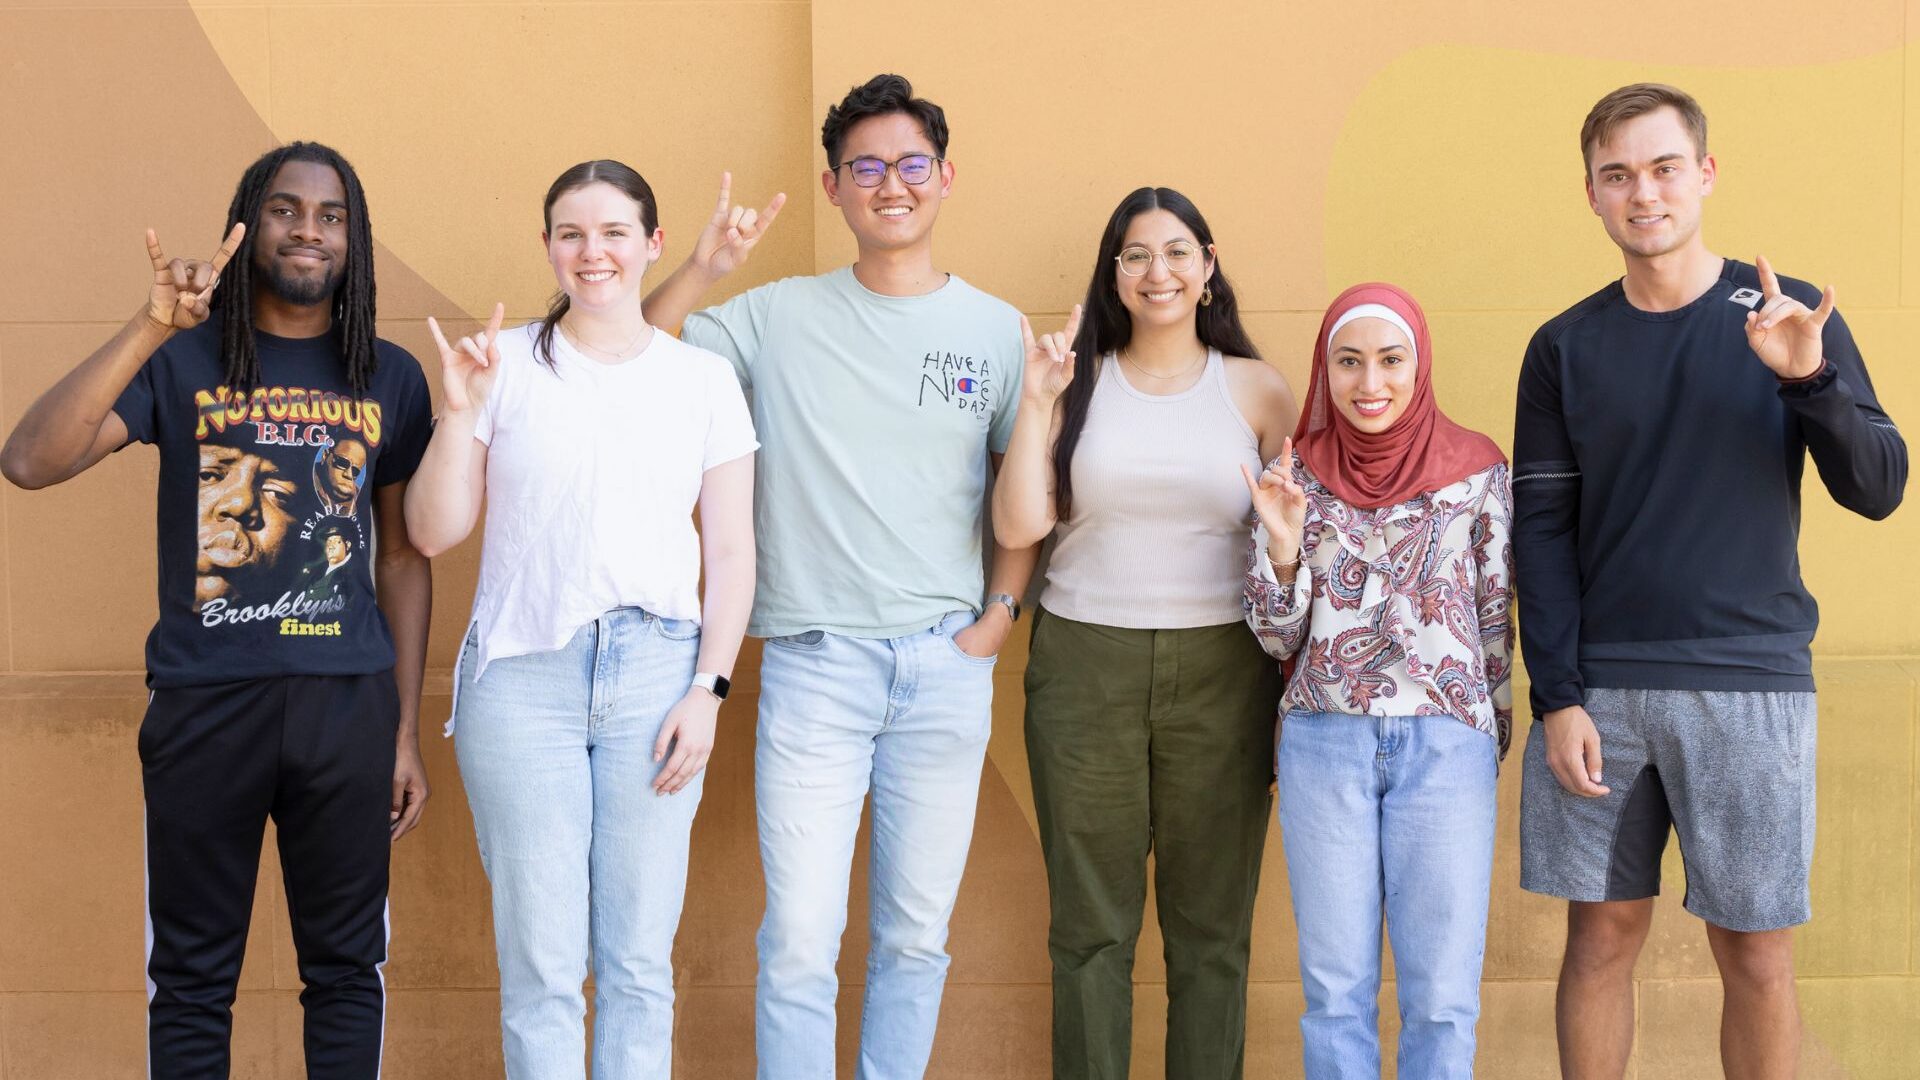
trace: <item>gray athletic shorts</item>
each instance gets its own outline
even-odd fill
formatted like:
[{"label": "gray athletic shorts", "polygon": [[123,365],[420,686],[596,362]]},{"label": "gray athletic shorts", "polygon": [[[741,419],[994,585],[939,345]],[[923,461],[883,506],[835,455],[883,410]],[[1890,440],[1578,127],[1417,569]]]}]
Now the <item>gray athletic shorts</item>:
[{"label": "gray athletic shorts", "polygon": [[1809,874],[1814,842],[1816,721],[1815,693],[1635,690],[1589,689],[1586,707],[1600,735],[1605,797],[1583,797],[1564,790],[1547,765],[1541,722],[1532,724],[1523,766],[1521,826],[1521,886],[1529,891],[1580,901],[1645,899],[1659,894],[1661,862],[1670,826],[1678,832],[1686,876],[1685,908],[1715,926],[1738,931],[1765,931],[1797,925],[1810,919]]}]

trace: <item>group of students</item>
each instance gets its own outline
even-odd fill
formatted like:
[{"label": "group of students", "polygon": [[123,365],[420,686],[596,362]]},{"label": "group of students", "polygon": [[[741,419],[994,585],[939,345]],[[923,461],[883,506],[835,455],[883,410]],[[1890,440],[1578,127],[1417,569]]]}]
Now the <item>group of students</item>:
[{"label": "group of students", "polygon": [[670,1075],[674,940],[704,769],[743,634],[765,638],[753,773],[765,893],[754,1019],[761,1078],[832,1078],[840,944],[861,807],[871,798],[870,925],[857,1074],[875,1080],[921,1077],[931,1051],[988,735],[995,662],[1050,538],[1026,676],[1026,739],[1050,894],[1055,1076],[1127,1076],[1133,964],[1151,856],[1167,967],[1167,1075],[1187,1080],[1241,1076],[1254,902],[1275,789],[1299,943],[1306,1076],[1377,1076],[1382,924],[1396,960],[1402,1076],[1471,1075],[1494,842],[1496,772],[1509,743],[1516,600],[1537,714],[1523,766],[1522,887],[1571,900],[1557,1024],[1566,1076],[1622,1076],[1633,1036],[1632,976],[1671,826],[1725,981],[1728,1074],[1790,1076],[1798,1037],[1788,928],[1806,920],[1814,789],[1813,604],[1798,575],[1799,486],[1807,453],[1837,502],[1878,519],[1900,502],[1908,461],[1828,292],[1707,252],[1698,226],[1716,174],[1699,105],[1673,87],[1637,83],[1603,97],[1580,132],[1590,204],[1625,257],[1626,275],[1540,328],[1522,363],[1512,469],[1496,444],[1439,412],[1433,339],[1419,303],[1392,284],[1358,284],[1333,300],[1316,335],[1304,406],[1249,339],[1207,221],[1180,192],[1142,187],[1121,201],[1103,231],[1086,296],[1062,332],[1037,334],[1013,308],[935,266],[931,230],[955,177],[942,110],[889,74],[854,88],[825,118],[823,187],[860,245],[853,266],[764,285],[697,312],[702,293],[745,262],[781,209],[735,206],[727,183],[687,262],[643,296],[664,242],[652,189],[626,164],[592,160],[563,172],[545,196],[543,244],[560,289],[544,319],[449,340],[434,323],[444,397],[436,422],[420,365],[375,335],[370,218],[354,170],[329,148],[299,142],[264,155],[240,181],[221,248],[207,261],[170,258],[149,232],[153,283],[142,311],[28,410],[0,455],[6,478],[31,489],[68,479],[134,440],[159,446],[159,619],[146,648],[152,700],[139,737],[147,810],[150,1075],[222,1077],[264,823],[275,820],[302,980],[309,1076],[375,1077],[383,1040],[388,844],[415,826],[428,792],[416,736],[431,587],[428,558],[461,543],[485,515],[480,574],[448,722],[492,893],[506,1070],[516,1080],[584,1075],[584,975],[595,978],[592,1073],[607,1080]]}]

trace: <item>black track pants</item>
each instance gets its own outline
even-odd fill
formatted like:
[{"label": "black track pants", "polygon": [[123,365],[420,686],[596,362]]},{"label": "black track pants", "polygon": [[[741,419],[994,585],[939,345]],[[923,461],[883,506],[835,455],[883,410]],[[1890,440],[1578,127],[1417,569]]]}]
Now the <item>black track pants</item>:
[{"label": "black track pants", "polygon": [[229,1075],[232,1008],[246,943],[265,822],[274,819],[303,992],[307,1073],[314,1080],[370,1080],[378,1075],[386,1004],[381,968],[387,952],[388,822],[397,720],[397,691],[391,672],[357,676],[291,676],[155,691],[138,737],[145,787],[148,890],[149,1057],[152,1080],[221,1078]]}]

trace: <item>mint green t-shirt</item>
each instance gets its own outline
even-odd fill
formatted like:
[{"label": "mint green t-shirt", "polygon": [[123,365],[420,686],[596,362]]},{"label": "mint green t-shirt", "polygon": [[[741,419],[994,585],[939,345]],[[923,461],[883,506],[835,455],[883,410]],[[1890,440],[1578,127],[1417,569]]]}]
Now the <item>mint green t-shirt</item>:
[{"label": "mint green t-shirt", "polygon": [[910,297],[883,296],[863,287],[849,268],[769,283],[687,318],[683,340],[729,359],[747,390],[760,442],[754,507],[759,571],[749,634],[768,638],[818,629],[859,637],[895,636],[925,630],[956,609],[981,610],[984,588],[982,551],[990,452],[1005,452],[1019,400],[1023,355],[1017,310],[953,276],[933,293]]}]

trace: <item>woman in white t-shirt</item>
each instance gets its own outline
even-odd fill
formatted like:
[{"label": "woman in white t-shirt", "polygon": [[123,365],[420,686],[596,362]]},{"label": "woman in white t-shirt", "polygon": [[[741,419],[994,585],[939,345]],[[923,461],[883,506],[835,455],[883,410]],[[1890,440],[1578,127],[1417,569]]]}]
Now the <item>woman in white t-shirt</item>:
[{"label": "woman in white t-shirt", "polygon": [[[560,289],[545,319],[501,332],[501,306],[484,331],[450,346],[430,319],[442,357],[445,401],[430,447],[406,494],[410,538],[428,555],[445,551],[470,534],[484,501],[487,511],[478,591],[455,678],[456,751],[491,889],[500,975],[506,1071],[510,1078],[583,1076],[583,983],[590,949],[596,989],[593,1071],[596,1078],[669,1077],[673,992],[669,957],[684,897],[689,835],[720,706],[747,622],[755,577],[751,515],[755,434],[738,382],[726,361],[648,326],[641,311],[641,281],[663,245],[653,193],[639,173],[616,161],[577,164],[557,178],[546,196],[544,243]],[[735,257],[758,236],[730,229],[724,207],[700,239],[708,260]]]}]

